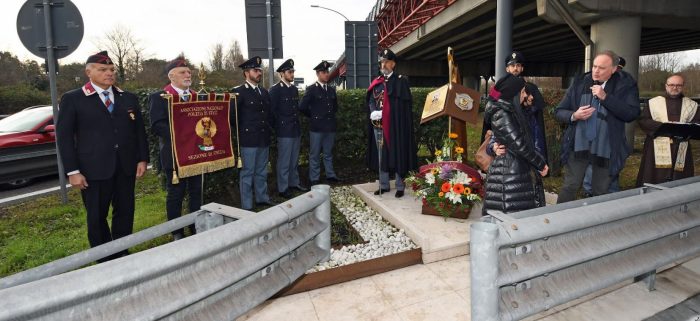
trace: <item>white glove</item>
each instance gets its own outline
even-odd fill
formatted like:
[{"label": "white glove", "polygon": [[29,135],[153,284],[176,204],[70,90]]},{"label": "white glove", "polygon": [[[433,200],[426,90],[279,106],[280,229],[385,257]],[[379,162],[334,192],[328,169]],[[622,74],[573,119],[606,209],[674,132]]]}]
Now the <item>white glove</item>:
[{"label": "white glove", "polygon": [[370,115],[370,119],[373,120],[378,120],[382,119],[382,111],[378,110],[380,111],[372,111]]}]

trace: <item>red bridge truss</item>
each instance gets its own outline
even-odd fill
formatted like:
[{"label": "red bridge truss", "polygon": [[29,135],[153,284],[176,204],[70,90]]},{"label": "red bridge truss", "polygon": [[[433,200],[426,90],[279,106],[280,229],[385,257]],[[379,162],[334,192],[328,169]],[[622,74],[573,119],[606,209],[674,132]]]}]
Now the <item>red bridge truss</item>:
[{"label": "red bridge truss", "polygon": [[380,48],[388,48],[424,24],[452,4],[458,0],[379,0],[370,14],[374,14],[374,19],[377,23],[379,33],[378,38],[378,43]]}]

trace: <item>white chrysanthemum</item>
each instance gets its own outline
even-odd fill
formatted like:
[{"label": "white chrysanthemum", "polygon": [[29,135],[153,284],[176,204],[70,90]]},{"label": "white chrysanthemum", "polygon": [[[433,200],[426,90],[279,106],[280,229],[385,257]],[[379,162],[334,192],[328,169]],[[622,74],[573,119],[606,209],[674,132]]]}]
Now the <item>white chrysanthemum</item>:
[{"label": "white chrysanthemum", "polygon": [[431,173],[427,173],[425,176],[425,180],[427,184],[432,185],[434,185],[435,181],[435,176]]}]

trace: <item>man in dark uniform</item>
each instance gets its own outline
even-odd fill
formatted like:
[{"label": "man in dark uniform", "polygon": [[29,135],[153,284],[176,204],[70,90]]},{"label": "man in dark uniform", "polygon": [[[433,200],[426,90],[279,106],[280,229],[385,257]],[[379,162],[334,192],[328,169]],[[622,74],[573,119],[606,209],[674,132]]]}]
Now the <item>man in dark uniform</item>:
[{"label": "man in dark uniform", "polygon": [[[170,131],[169,114],[167,100],[160,95],[165,93],[173,95],[182,101],[197,100],[196,92],[190,89],[192,82],[191,77],[192,73],[188,62],[182,55],[166,64],[166,70],[170,83],[161,90],[150,95],[148,99],[152,132],[160,138],[160,155],[161,167],[166,173],[166,208],[168,221],[181,217],[182,205],[186,190],[189,195],[188,205],[190,213],[199,210],[201,206],[202,177],[198,175],[179,179],[179,183],[173,183],[173,176],[178,170],[173,158]],[[178,240],[184,237],[184,230],[180,229],[172,232],[173,239]],[[195,233],[194,226],[190,226],[191,234]]]},{"label": "man in dark uniform", "polygon": [[309,117],[310,139],[309,174],[311,185],[319,184],[320,180],[320,154],[323,153],[323,161],[326,180],[331,183],[338,183],[340,181],[333,169],[333,158],[332,154],[337,126],[335,113],[336,114],[338,107],[335,88],[328,85],[330,63],[324,60],[314,68],[317,76],[317,82],[307,88],[299,107],[300,111]]},{"label": "man in dark uniform", "polygon": [[301,134],[298,115],[298,111],[299,95],[297,87],[293,85],[294,73],[294,61],[290,58],[276,69],[280,76],[280,82],[275,85],[270,89],[271,105],[272,113],[275,118],[275,128],[277,139],[277,185],[280,196],[287,198],[291,198],[292,194],[289,189],[292,188],[301,191],[308,191],[308,189],[300,185],[298,170],[298,162],[300,147]]},{"label": "man in dark uniform", "polygon": [[[135,177],[144,176],[149,159],[147,139],[137,97],[114,86],[115,80],[115,69],[112,61],[105,50],[87,58],[86,74],[90,81],[81,88],[64,93],[60,103],[57,130],[58,145],[63,163],[71,185],[80,189],[87,216],[88,238],[92,248],[132,233],[135,203],[134,197]],[[107,221],[110,203],[113,209],[111,231]],[[125,251],[100,260],[100,262],[119,257],[128,253]]]},{"label": "man in dark uniform", "polygon": [[390,191],[389,179],[390,173],[395,174],[395,184],[396,190],[395,197],[399,198],[404,195],[404,179],[409,171],[417,168],[417,150],[414,137],[413,124],[412,97],[407,77],[394,74],[396,56],[390,49],[384,49],[380,55],[380,62],[382,75],[375,79],[368,89],[366,99],[369,115],[368,123],[369,133],[367,159],[368,166],[377,172],[379,158],[377,141],[382,141],[380,180],[380,189],[374,192],[375,196]]},{"label": "man in dark uniform", "polygon": [[[242,162],[243,166],[239,175],[240,183],[241,209],[252,210],[254,205],[275,205],[268,196],[267,175],[267,168],[269,153],[271,126],[273,119],[270,96],[267,90],[258,86],[262,78],[261,58],[256,56],[238,66],[244,71],[245,83],[233,89],[238,95],[238,105],[237,118],[232,123],[237,120]],[[236,117],[236,112],[232,112],[232,116]],[[253,200],[253,194],[255,194],[255,204]]]}]

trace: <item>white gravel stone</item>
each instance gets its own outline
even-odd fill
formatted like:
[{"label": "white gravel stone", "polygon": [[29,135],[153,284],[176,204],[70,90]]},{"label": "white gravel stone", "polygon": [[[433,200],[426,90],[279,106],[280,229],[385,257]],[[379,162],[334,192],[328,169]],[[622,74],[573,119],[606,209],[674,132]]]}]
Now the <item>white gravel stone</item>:
[{"label": "white gravel stone", "polygon": [[367,243],[343,246],[339,249],[331,249],[330,261],[321,263],[311,269],[307,273],[315,272],[389,255],[406,251],[417,248],[416,244],[412,242],[402,229],[398,229],[383,219],[376,211],[371,208],[358,196],[354,193],[351,187],[344,186],[331,188],[331,201],[353,227]]}]

